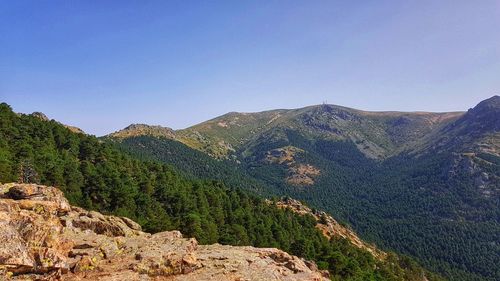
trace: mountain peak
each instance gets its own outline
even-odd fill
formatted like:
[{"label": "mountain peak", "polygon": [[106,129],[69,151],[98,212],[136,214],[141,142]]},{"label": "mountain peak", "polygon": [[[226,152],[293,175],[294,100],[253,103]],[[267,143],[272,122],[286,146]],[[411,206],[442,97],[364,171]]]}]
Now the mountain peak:
[{"label": "mountain peak", "polygon": [[[50,121],[50,117],[49,119],[44,113],[40,112],[34,112],[30,114],[32,116],[46,122]],[[74,126],[64,124],[56,121],[57,123],[61,124],[65,127],[71,131],[75,133],[85,134],[85,132],[79,128]]]},{"label": "mountain peak", "polygon": [[171,139],[175,138],[175,132],[171,128],[165,127],[158,125],[151,125],[136,123],[131,124],[123,129],[116,132],[112,133],[108,136],[115,138],[124,138],[140,136],[149,136],[160,137],[171,138]]},{"label": "mountain peak", "polygon": [[465,117],[468,118],[472,118],[478,121],[489,123],[498,130],[500,129],[500,96],[496,95],[492,97],[482,101],[473,108],[468,111]]},{"label": "mountain peak", "polygon": [[496,95],[492,96],[492,97],[482,101],[473,108],[472,110],[476,111],[477,110],[499,110],[500,108],[500,96]]},{"label": "mountain peak", "polygon": [[433,135],[434,147],[437,147],[449,149],[453,147],[457,151],[480,151],[499,156],[498,132],[500,132],[500,96],[496,95],[482,101],[472,108],[465,114],[455,121],[450,123],[440,131],[441,137],[436,139]]},{"label": "mountain peak", "polygon": [[135,130],[139,129],[156,128],[163,128],[162,126],[156,125],[151,125],[140,123],[133,123],[122,129],[125,130]]},{"label": "mountain peak", "polygon": [[40,112],[34,112],[30,115],[37,118],[38,118],[43,121],[48,121],[50,120],[44,113]]}]

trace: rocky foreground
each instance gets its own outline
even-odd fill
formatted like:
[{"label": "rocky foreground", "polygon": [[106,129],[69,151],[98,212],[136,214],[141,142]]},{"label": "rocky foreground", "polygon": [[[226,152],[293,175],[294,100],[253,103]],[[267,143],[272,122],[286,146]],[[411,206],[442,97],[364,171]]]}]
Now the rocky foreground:
[{"label": "rocky foreground", "polygon": [[309,262],[276,249],[214,245],[199,245],[195,239],[183,238],[181,232],[173,231],[150,234],[143,232],[138,224],[127,218],[103,215],[97,212],[89,211],[70,205],[61,191],[53,187],[30,184],[6,184],[0,186],[0,280],[196,280],[327,280],[327,273],[318,271],[314,263]]}]

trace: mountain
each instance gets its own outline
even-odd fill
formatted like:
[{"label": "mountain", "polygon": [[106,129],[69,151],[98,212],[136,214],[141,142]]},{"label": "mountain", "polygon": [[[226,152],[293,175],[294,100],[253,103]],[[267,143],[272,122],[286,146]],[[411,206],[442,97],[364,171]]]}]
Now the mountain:
[{"label": "mountain", "polygon": [[[459,112],[445,113],[435,113],[417,112],[413,113],[395,112],[369,112],[333,105],[325,104],[292,110],[277,110],[258,113],[230,113],[178,132],[182,136],[181,140],[188,145],[200,141],[193,148],[204,148],[209,153],[214,151],[225,152],[213,155],[221,155],[225,156],[240,152],[243,156],[252,155],[252,149],[260,142],[271,142],[286,139],[286,131],[291,130],[299,133],[306,138],[317,140],[321,139],[339,141],[345,140],[352,141],[367,158],[382,159],[396,154],[410,147],[424,136],[451,120],[455,120],[464,113]],[[203,137],[190,137],[199,135]],[[190,141],[184,141],[187,137]]]},{"label": "mountain", "polygon": [[[251,270],[255,263],[285,264],[284,271],[306,272],[297,268],[304,264],[282,251],[316,263],[319,269],[328,271],[333,280],[442,280],[407,257],[389,254],[386,259],[381,259],[365,248],[360,247],[346,236],[326,236],[317,226],[317,221],[311,214],[300,214],[286,208],[281,208],[250,191],[228,185],[223,181],[207,178],[199,178],[153,159],[143,159],[125,151],[119,145],[90,136],[73,132],[55,120],[45,120],[36,116],[15,114],[4,102],[0,106],[0,182],[36,183],[56,187],[62,191],[70,204],[92,210],[88,212],[78,208],[69,208],[65,200],[56,200],[59,210],[44,197],[59,193],[55,189],[32,185],[15,188],[10,184],[1,186],[2,194],[7,194],[0,203],[1,223],[5,224],[0,231],[2,245],[14,243],[15,248],[0,248],[0,272],[17,279],[21,273],[50,273],[49,281],[70,268],[73,274],[76,267],[66,266],[64,261],[77,263],[80,255],[85,262],[77,270],[97,270],[86,274],[89,280],[102,277],[98,274],[115,270],[125,270],[125,274],[145,273],[152,274],[169,274],[178,270],[177,252],[168,247],[172,243],[181,246],[187,242],[177,234],[173,236],[163,231],[179,230],[188,237],[194,237],[202,245],[216,245],[200,247],[199,256],[215,262],[202,263],[211,268],[225,266],[231,268],[230,261],[238,263],[245,257],[242,267]],[[92,234],[127,236],[130,231],[124,224],[133,230],[143,229],[156,234],[117,240],[116,246],[127,243],[122,257],[128,263],[125,267],[119,260],[107,259],[103,264],[99,261],[108,254],[109,238]],[[233,248],[216,244],[237,246],[251,246],[263,248],[277,248],[281,250],[257,250],[250,248]],[[193,279],[203,278],[204,268],[191,275]],[[100,241],[104,243],[102,251],[95,246]],[[76,241],[80,241],[76,250],[71,244]],[[108,222],[115,222],[120,225],[109,226]],[[105,217],[98,213],[120,217]],[[70,221],[64,219],[64,215],[70,215]],[[249,280],[261,278],[256,274]],[[145,247],[136,253],[137,247]],[[309,272],[314,273],[310,264]],[[295,269],[287,268],[286,263]],[[12,214],[16,221],[10,220]]]},{"label": "mountain", "polygon": [[[288,196],[302,200],[316,208],[325,210],[344,223],[351,225],[366,240],[371,241],[386,249],[391,249],[415,257],[426,266],[444,274],[453,280],[499,280],[500,272],[496,265],[500,263],[500,207],[500,162],[499,151],[500,97],[495,96],[482,102],[466,112],[435,113],[425,112],[370,112],[333,105],[320,105],[288,110],[283,109],[254,113],[229,113],[186,129],[175,131],[175,137],[168,140],[157,138],[153,140],[146,135],[121,141],[123,149],[175,165],[190,162],[189,166],[201,177],[209,177],[213,173],[202,170],[194,157],[187,161],[184,155],[193,154],[188,147],[202,152],[247,178],[250,177],[259,184],[258,192],[265,195]],[[169,147],[184,147],[175,154]]]}]

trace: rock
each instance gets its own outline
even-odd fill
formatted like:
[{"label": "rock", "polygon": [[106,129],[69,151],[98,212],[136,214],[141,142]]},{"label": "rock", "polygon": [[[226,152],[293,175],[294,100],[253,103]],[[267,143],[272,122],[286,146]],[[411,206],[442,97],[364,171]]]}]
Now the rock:
[{"label": "rock", "polygon": [[0,249],[0,264],[9,272],[27,272],[36,265],[34,258],[29,250],[28,246],[17,230],[2,218],[0,222],[0,244],[3,245]]},{"label": "rock", "polygon": [[[30,115],[37,118],[41,120],[42,121],[49,122],[50,120],[44,113],[40,112],[34,112]],[[77,127],[64,124],[57,122],[58,123],[62,125],[74,133],[86,134],[85,133],[85,132],[79,128]]]},{"label": "rock", "polygon": [[166,276],[179,274],[192,271],[197,266],[194,252],[197,248],[198,244],[195,239],[184,239],[176,235],[169,232],[161,232],[148,237],[146,242],[142,237],[136,238],[141,240],[131,244],[138,246],[134,249],[136,262],[131,266],[134,271],[146,274],[152,277],[159,276]]},{"label": "rock", "polygon": [[44,207],[42,206],[49,207],[60,212],[67,212],[71,210],[71,206],[61,191],[53,187],[49,187],[33,184],[9,184],[2,188],[6,191],[3,195],[4,198],[16,200],[23,209],[31,209],[37,206]]},{"label": "rock", "polygon": [[328,274],[324,272],[313,271],[308,267],[306,262],[299,258],[288,254],[277,249],[269,249],[249,247],[242,247],[228,246],[215,244],[213,245],[200,246],[197,252],[197,257],[200,268],[184,275],[176,276],[173,280],[195,281],[196,280],[218,280],[220,281],[247,280],[328,280]]},{"label": "rock", "polygon": [[63,124],[61,124],[65,127],[71,131],[71,132],[79,134],[86,134],[83,130],[77,127],[69,125]]},{"label": "rock", "polygon": [[50,120],[44,113],[40,112],[34,112],[30,115],[37,118],[38,118],[43,121],[48,121]]},{"label": "rock", "polygon": [[134,222],[129,219],[112,216],[105,216],[97,212],[84,210],[80,208],[72,207],[72,212],[60,218],[65,226],[70,226],[86,230],[90,230],[98,234],[103,234],[109,236],[134,236],[142,233],[140,225]]},{"label": "rock", "polygon": [[128,218],[125,217],[121,217],[121,220],[130,228],[134,230],[141,231],[142,231],[142,227],[137,223]]},{"label": "rock", "polygon": [[141,231],[141,227],[130,219],[104,215],[69,205],[61,191],[53,187],[30,184],[6,184],[0,186],[0,257],[0,279],[21,280],[104,280],[108,281],[147,280],[304,280],[327,280],[328,276],[323,272],[318,271],[316,265],[276,249],[260,249],[252,247],[238,247],[218,245],[207,245],[199,246],[194,238],[184,238],[179,231],[160,232],[152,235]]}]

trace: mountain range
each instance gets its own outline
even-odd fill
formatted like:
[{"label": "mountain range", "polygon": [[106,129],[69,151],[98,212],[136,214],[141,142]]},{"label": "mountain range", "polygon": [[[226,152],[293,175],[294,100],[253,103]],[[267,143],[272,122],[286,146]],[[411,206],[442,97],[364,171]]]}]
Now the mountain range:
[{"label": "mountain range", "polygon": [[[182,130],[174,130],[159,126],[133,125],[103,138],[140,157],[159,160],[179,167],[198,177],[214,177],[228,181],[227,174],[238,175],[235,184],[251,189],[265,196],[290,196],[304,201],[316,208],[325,210],[344,223],[350,225],[366,239],[382,247],[415,257],[428,268],[444,274],[454,280],[500,280],[500,271],[497,266],[500,262],[500,96],[493,96],[465,112],[372,112],[325,104],[296,109],[281,109],[255,113],[242,113],[232,112]],[[214,171],[206,168],[207,163],[218,168]]]},{"label": "mountain range", "polygon": [[[418,153],[441,146],[460,150],[489,151],[497,156],[499,152],[498,143],[493,142],[488,137],[494,138],[498,136],[498,112],[500,96],[494,96],[466,112],[447,112],[443,113],[423,112],[372,112],[325,104],[290,110],[276,110],[254,113],[242,113],[232,112],[185,129],[175,131],[167,127],[133,124],[108,136],[116,138],[124,138],[144,135],[162,137],[178,140],[190,147],[207,153],[216,158],[247,157],[252,153],[252,147],[263,141],[268,142],[285,138],[285,130],[297,131],[306,138],[317,140],[352,141],[367,158],[376,159],[383,159],[403,153]],[[469,138],[451,143],[452,138]]]}]

